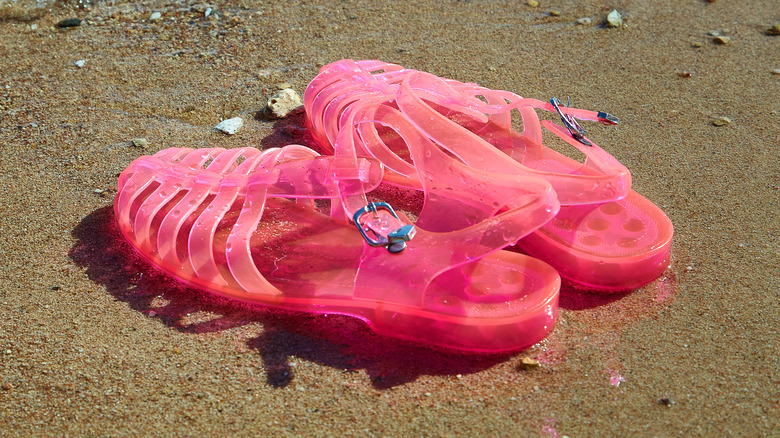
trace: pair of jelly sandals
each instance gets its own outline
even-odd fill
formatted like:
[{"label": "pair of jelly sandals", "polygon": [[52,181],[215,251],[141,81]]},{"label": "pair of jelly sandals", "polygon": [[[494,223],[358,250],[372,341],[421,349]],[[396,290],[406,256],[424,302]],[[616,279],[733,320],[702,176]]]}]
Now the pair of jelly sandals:
[{"label": "pair of jelly sandals", "polygon": [[[313,135],[333,156],[322,156],[305,146],[293,145],[261,151],[253,148],[169,149],[136,160],[121,174],[114,208],[121,232],[142,255],[171,275],[195,287],[235,299],[298,311],[343,314],[361,318],[380,334],[460,350],[491,352],[516,350],[541,340],[552,328],[557,316],[561,266],[575,278],[583,268],[611,263],[636,271],[651,265],[646,259],[668,260],[668,240],[657,253],[639,252],[663,227],[650,203],[629,190],[629,173],[595,144],[581,149],[590,158],[585,166],[543,147],[535,108],[559,111],[576,130],[576,118],[609,120],[608,116],[525,99],[374,61],[343,61],[325,66],[307,89],[304,101]],[[376,196],[387,183],[421,192],[424,200],[421,210],[402,213]],[[578,147],[588,141],[550,122],[540,124]],[[525,128],[522,134],[513,131],[507,113],[515,107],[521,111]],[[638,283],[605,281],[606,289],[633,287]],[[569,264],[548,260],[559,253],[571,260]],[[615,235],[610,230],[618,223],[623,231]],[[588,245],[587,240],[600,239],[600,245]],[[533,256],[516,251],[516,244]],[[626,245],[630,237],[638,244]]]}]

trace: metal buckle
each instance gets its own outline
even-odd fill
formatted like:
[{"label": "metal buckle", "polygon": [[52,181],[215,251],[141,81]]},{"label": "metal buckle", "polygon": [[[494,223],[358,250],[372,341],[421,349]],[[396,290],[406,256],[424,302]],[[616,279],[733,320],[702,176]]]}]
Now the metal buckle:
[{"label": "metal buckle", "polygon": [[[557,98],[553,97],[550,101],[556,111],[561,118],[565,126],[572,136],[574,138],[580,142],[588,146],[592,146],[591,142],[585,138],[585,131],[579,124],[574,117],[564,114],[559,107],[564,107],[569,106],[570,102],[567,97],[567,105],[564,106]],[[610,125],[616,125],[619,123],[619,119],[615,116],[609,113],[603,112],[598,112],[597,115],[599,123]]]},{"label": "metal buckle", "polygon": [[[578,140],[579,142],[588,146],[593,146],[585,137],[585,131],[573,117],[565,114],[561,111],[560,106],[564,106],[557,98],[553,97],[550,101],[556,111],[567,129],[574,139]],[[571,103],[567,99],[567,104]]]},{"label": "metal buckle", "polygon": [[[388,212],[397,219],[400,219],[393,209],[388,203],[382,202],[371,202],[364,207],[358,210],[353,216],[353,221],[364,239],[369,245],[374,247],[385,246],[390,253],[399,253],[404,250],[407,246],[406,242],[410,241],[416,234],[416,230],[413,225],[405,225],[388,234],[387,237],[378,234],[373,230],[367,229],[362,226],[359,219],[365,214],[372,212],[377,215],[378,210],[384,210]],[[368,235],[369,230],[374,235],[374,239]]]}]

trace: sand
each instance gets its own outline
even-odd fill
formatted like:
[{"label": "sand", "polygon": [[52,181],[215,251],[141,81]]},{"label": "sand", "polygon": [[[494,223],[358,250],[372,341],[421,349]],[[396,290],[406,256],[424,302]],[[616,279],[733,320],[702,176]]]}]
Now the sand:
[{"label": "sand", "polygon": [[[191,1],[102,2],[80,9],[78,1],[36,9],[0,1],[0,309],[0,436],[566,436],[777,436],[780,432],[778,369],[778,241],[780,169],[778,162],[780,37],[764,34],[778,17],[775,1],[542,0],[536,9],[521,1],[386,2],[375,1],[218,2],[210,19]],[[563,288],[559,323],[545,341],[515,354],[484,356],[442,351],[374,335],[363,323],[347,317],[298,314],[245,306],[188,289],[151,268],[118,237],[111,208],[118,173],[135,158],[167,147],[264,146],[306,142],[301,115],[276,122],[254,117],[282,82],[301,93],[321,65],[343,58],[383,60],[536,98],[571,97],[573,106],[609,111],[622,119],[616,129],[587,123],[588,135],[632,170],[634,188],[666,211],[676,227],[671,268],[657,281],[630,294],[604,295]],[[246,125],[231,137],[211,130],[221,119],[242,116]],[[624,28],[607,30],[599,25],[613,7],[625,15]],[[90,22],[62,30],[55,23],[72,16]],[[731,38],[727,45],[716,44],[708,33],[716,29]],[[539,359],[540,369],[523,370],[523,357]],[[148,149],[131,146],[132,138],[147,138]],[[717,127],[711,121],[723,115],[732,123]],[[591,25],[575,24],[582,17],[592,17]],[[148,20],[154,11],[162,12],[160,21]]]}]

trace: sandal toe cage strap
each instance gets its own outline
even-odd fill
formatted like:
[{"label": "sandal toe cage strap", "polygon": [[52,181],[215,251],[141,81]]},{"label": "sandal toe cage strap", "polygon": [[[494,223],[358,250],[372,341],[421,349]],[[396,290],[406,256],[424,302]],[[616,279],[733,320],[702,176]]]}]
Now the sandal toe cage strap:
[{"label": "sandal toe cage strap", "polygon": [[[226,150],[218,148],[194,150],[188,149],[166,150],[157,155],[142,157],[130,165],[119,182],[119,193],[115,206],[120,229],[142,253],[151,255],[157,265],[180,276],[217,289],[238,288],[250,293],[277,295],[282,293],[264,278],[253,261],[250,240],[262,219],[268,196],[298,199],[337,198],[342,190],[347,193],[371,191],[381,183],[383,173],[381,164],[375,160],[356,158],[346,160],[320,156],[310,149],[300,146],[288,146],[281,149],[271,149],[261,152],[253,148]],[[227,235],[218,235],[220,224],[237,211],[239,215]],[[224,254],[224,260],[218,260],[218,254]]]}]

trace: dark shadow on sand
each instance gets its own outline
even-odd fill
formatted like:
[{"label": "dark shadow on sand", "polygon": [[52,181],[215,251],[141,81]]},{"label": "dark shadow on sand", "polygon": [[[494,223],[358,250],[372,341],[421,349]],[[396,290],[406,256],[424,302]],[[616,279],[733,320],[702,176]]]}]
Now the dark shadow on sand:
[{"label": "dark shadow on sand", "polygon": [[[295,377],[289,359],[295,357],[348,372],[365,369],[376,389],[385,389],[411,382],[423,375],[451,375],[475,373],[509,360],[514,354],[484,355],[436,349],[375,334],[359,319],[338,315],[320,315],[286,311],[232,301],[190,288],[159,271],[137,253],[126,241],[118,230],[111,207],[104,207],[86,216],[72,232],[77,241],[68,254],[76,264],[85,268],[88,276],[93,282],[103,285],[110,294],[135,310],[160,320],[168,326],[185,333],[204,333],[215,332],[255,323],[263,324],[260,336],[248,340],[247,345],[261,356],[267,376],[267,384],[276,387],[286,387]],[[207,315],[202,321],[192,321],[192,315]]]}]

